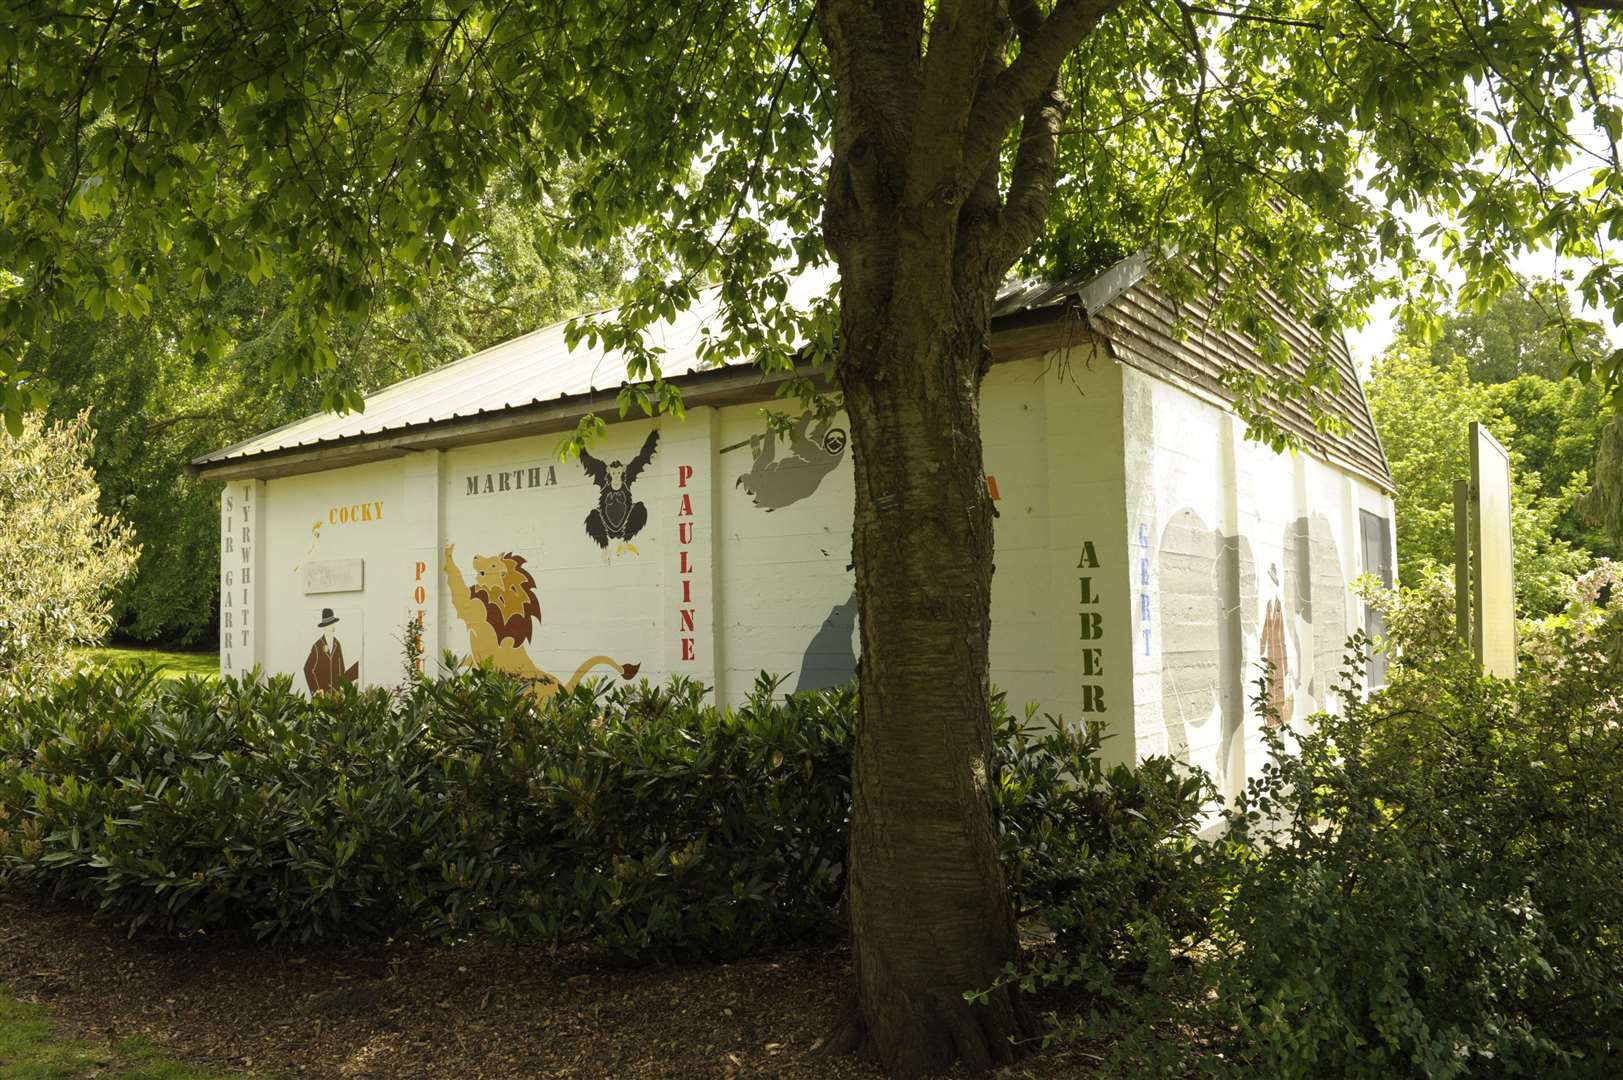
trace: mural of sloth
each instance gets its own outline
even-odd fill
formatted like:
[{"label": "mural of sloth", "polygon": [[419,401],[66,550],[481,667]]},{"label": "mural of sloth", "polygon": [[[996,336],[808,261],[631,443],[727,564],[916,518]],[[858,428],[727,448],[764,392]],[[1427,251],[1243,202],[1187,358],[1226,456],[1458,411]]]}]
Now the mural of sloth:
[{"label": "mural of sloth", "polygon": [[776,456],[778,439],[772,431],[750,437],[749,444],[755,456],[750,471],[738,477],[735,486],[744,488],[753,498],[754,506],[770,511],[791,505],[812,495],[842,459],[847,445],[847,435],[844,429],[832,426],[832,421],[826,418],[813,426],[814,414],[810,410],[803,412],[788,435],[790,454],[780,459]]},{"label": "mural of sloth", "polygon": [[444,567],[455,612],[468,630],[472,658],[478,662],[489,662],[497,669],[529,683],[538,705],[546,703],[561,689],[571,692],[592,669],[605,666],[627,681],[638,673],[639,664],[622,664],[606,656],[594,656],[583,662],[566,682],[540,669],[525,650],[542,618],[534,578],[526,568],[526,558],[510,553],[473,557],[474,583],[468,586],[453,558],[454,545],[446,545]]}]

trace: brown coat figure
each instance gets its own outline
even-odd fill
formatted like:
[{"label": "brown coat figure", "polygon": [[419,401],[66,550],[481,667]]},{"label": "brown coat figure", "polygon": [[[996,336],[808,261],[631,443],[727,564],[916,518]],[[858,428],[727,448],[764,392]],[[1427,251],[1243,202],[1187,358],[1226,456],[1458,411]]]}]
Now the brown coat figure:
[{"label": "brown coat figure", "polygon": [[321,620],[318,624],[325,632],[312,644],[303,669],[308,688],[314,694],[334,689],[340,684],[354,682],[358,675],[358,662],[346,668],[341,644],[335,637],[331,627],[340,620],[331,609],[323,609]]},{"label": "brown coat figure", "polygon": [[1262,658],[1269,663],[1271,678],[1268,690],[1270,706],[1268,724],[1273,727],[1288,727],[1291,722],[1294,702],[1292,697],[1287,696],[1286,685],[1290,670],[1285,640],[1285,626],[1280,600],[1274,598],[1268,602],[1261,634],[1260,649]]}]

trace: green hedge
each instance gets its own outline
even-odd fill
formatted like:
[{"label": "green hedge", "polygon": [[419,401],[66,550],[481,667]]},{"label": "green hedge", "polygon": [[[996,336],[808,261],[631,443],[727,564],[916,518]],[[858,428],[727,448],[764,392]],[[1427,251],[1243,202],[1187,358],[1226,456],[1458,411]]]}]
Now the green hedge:
[{"label": "green hedge", "polygon": [[1617,568],[1606,567],[1571,584],[1575,596],[1566,614],[1522,627],[1521,668],[1514,682],[1489,678],[1452,632],[1452,591],[1432,585],[1382,600],[1395,647],[1386,688],[1367,698],[1348,685],[1339,716],[1321,715],[1294,748],[1278,747],[1274,763],[1230,814],[1229,841],[1245,853],[1225,915],[1229,948],[1213,975],[1224,1019],[1245,1037],[1251,1074],[1290,1077],[1614,1077],[1623,1074],[1623,590]]},{"label": "green hedge", "polygon": [[[132,928],[238,930],[268,939],[487,932],[552,941],[587,940],[631,954],[688,951],[716,958],[815,935],[835,927],[842,893],[856,696],[851,687],[782,698],[764,675],[741,708],[717,710],[691,680],[579,690],[538,711],[524,687],[488,670],[413,681],[400,692],[347,690],[309,700],[282,678],[259,681],[163,680],[129,669],[81,671],[41,696],[0,705],[0,875],[12,884],[82,901]],[[1017,904],[1046,915],[1068,942],[1106,955],[1123,951],[1118,928],[1148,910],[1181,927],[1196,916],[1179,882],[1179,858],[1160,841],[1190,830],[1205,788],[1161,760],[1136,771],[1099,766],[1100,733],[1012,719],[995,701],[1003,852]]]},{"label": "green hedge", "polygon": [[585,938],[629,952],[692,948],[713,956],[805,935],[827,926],[841,886],[853,706],[850,690],[776,700],[765,680],[741,709],[720,711],[703,705],[701,686],[687,681],[563,695],[544,713],[532,707],[523,687],[486,671],[418,682],[403,693],[353,690],[308,701],[282,677],[264,682],[160,681],[137,671],[83,671],[39,698],[7,702],[0,728],[0,860],[7,881],[91,902],[110,918],[171,931],[234,928],[268,939],[483,929],[556,940]]},{"label": "green hedge", "polygon": [[[1370,643],[1359,634],[1349,652],[1338,714],[1316,714],[1300,730],[1266,729],[1271,757],[1208,838],[1175,831],[1121,865],[1122,842],[1090,858],[1081,842],[1060,843],[1058,866],[1112,865],[1097,887],[1055,894],[1053,924],[1079,928],[1008,975],[1026,986],[1080,985],[1085,1003],[1059,1034],[1095,1047],[1099,1076],[1385,1080],[1397,1077],[1594,1080],[1623,1076],[1623,566],[1606,566],[1571,583],[1570,606],[1557,616],[1521,625],[1521,671],[1514,682],[1487,677],[1454,632],[1452,590],[1442,578],[1377,598],[1388,629],[1389,685],[1366,696],[1359,678]],[[1145,766],[1131,781],[1161,799],[1177,794]],[[1255,708],[1268,708],[1267,683],[1259,683]]]}]

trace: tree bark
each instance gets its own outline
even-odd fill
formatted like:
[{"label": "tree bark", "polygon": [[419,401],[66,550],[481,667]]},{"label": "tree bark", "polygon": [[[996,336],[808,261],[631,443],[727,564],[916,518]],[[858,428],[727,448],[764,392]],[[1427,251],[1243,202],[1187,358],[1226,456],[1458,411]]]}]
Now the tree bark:
[{"label": "tree bark", "polygon": [[[1056,0],[1045,12],[1037,0],[964,0],[931,8],[927,51],[922,47],[926,7],[917,0],[822,0],[817,15],[835,86],[832,150],[823,220],[825,238],[840,270],[841,337],[840,382],[851,427],[855,482],[853,549],[861,622],[861,711],[854,764],[848,888],[858,989],[828,1048],[877,1056],[893,1080],[909,1080],[962,1063],[976,1070],[1016,1060],[1034,1029],[1018,996],[991,988],[1018,954],[1017,927],[997,853],[988,652],[993,554],[992,511],[983,468],[978,392],[990,360],[990,310],[1003,275],[1041,230],[1056,178],[1057,142],[1064,110],[1058,65],[1118,0]],[[1019,125],[1006,188],[1000,193],[1003,147]],[[991,991],[983,1004],[964,1000],[970,991]]]},{"label": "tree bark", "polygon": [[841,368],[855,463],[854,559],[861,610],[861,714],[854,764],[849,896],[858,984],[856,998],[830,1048],[868,1052],[896,1079],[928,1075],[960,1061],[975,1069],[1014,1061],[1032,1027],[1016,996],[1000,990],[985,1004],[968,1004],[963,992],[989,989],[1018,952],[1017,930],[998,856],[991,801],[993,770],[988,653],[993,555],[992,513],[984,476],[979,416],[979,387],[989,349],[989,295],[957,297],[948,289],[940,309],[908,311],[901,320],[886,317],[895,305],[866,306],[860,289],[845,305],[845,341],[874,343]]}]

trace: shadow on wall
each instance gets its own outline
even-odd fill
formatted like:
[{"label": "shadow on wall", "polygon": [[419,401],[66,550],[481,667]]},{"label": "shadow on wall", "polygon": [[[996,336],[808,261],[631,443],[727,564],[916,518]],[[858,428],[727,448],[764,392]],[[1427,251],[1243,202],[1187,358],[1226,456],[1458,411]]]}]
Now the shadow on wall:
[{"label": "shadow on wall", "polygon": [[1257,578],[1250,543],[1242,536],[1229,536],[1209,527],[1195,511],[1185,508],[1175,513],[1163,532],[1158,553],[1160,580],[1163,714],[1168,734],[1168,752],[1178,757],[1187,755],[1191,733],[1203,729],[1215,719],[1218,724],[1217,780],[1226,793],[1244,783],[1243,720],[1246,709],[1246,640],[1256,632]]},{"label": "shadow on wall", "polygon": [[848,601],[834,606],[809,645],[803,657],[795,693],[845,685],[856,673],[856,657],[853,639],[858,613],[857,595],[853,591]]},{"label": "shadow on wall", "polygon": [[1348,636],[1348,595],[1333,528],[1323,515],[1297,518],[1287,530],[1285,545],[1284,589],[1286,600],[1286,628],[1301,668],[1303,659],[1312,656],[1312,666],[1305,687],[1309,702],[1298,704],[1298,716],[1328,707]]},{"label": "shadow on wall", "polygon": [[1258,632],[1259,581],[1251,545],[1244,536],[1231,536],[1209,527],[1195,511],[1185,508],[1175,514],[1163,532],[1158,553],[1162,636],[1162,701],[1170,754],[1186,755],[1191,737],[1215,720],[1218,724],[1217,780],[1224,793],[1235,794],[1245,782],[1244,727],[1252,688],[1266,657],[1277,673],[1272,703],[1282,723],[1327,705],[1345,643],[1348,599],[1332,525],[1322,515],[1298,518],[1287,527],[1283,538],[1284,568],[1268,567],[1263,625]]}]

